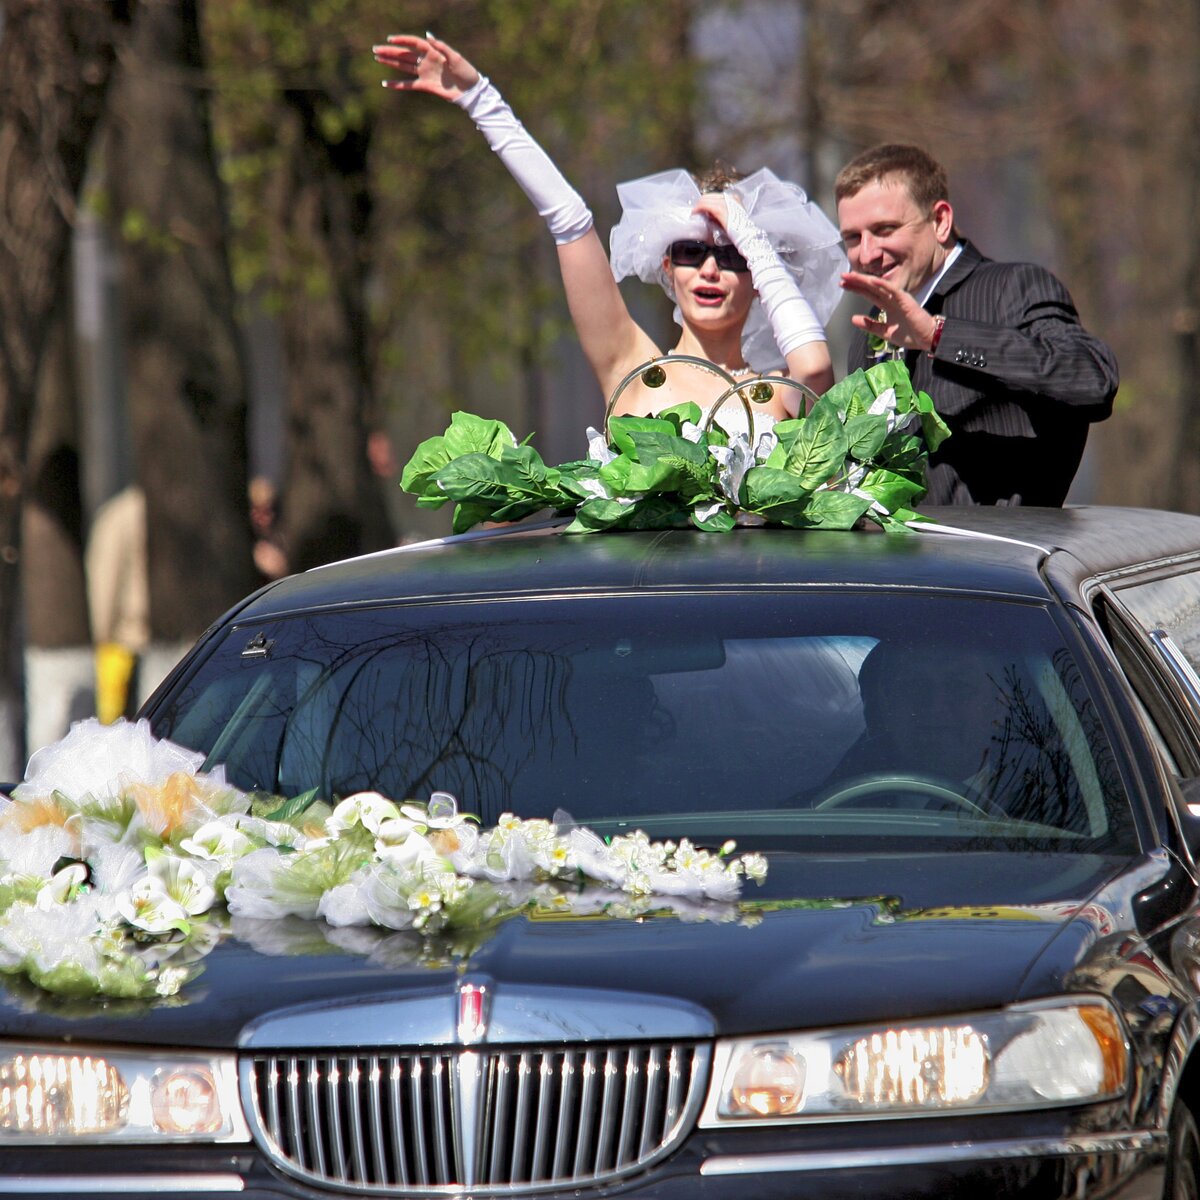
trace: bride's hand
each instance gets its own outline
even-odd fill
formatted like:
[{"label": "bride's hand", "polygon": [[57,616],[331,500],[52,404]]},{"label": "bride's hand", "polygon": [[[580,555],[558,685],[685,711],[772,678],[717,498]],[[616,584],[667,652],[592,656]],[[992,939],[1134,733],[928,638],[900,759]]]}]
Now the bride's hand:
[{"label": "bride's hand", "polygon": [[724,194],[719,192],[705,192],[696,202],[693,209],[694,214],[703,216],[722,230],[726,230],[728,218],[727,202]]},{"label": "bride's hand", "polygon": [[412,78],[385,80],[383,86],[394,90],[427,92],[453,103],[479,79],[479,71],[447,43],[431,36],[421,37],[404,34],[388,36],[386,44],[373,46],[375,59],[390,68],[408,73]]}]

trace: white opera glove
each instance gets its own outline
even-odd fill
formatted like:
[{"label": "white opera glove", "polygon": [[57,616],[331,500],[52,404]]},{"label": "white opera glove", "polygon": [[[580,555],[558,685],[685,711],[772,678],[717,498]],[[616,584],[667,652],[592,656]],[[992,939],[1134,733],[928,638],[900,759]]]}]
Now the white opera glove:
[{"label": "white opera glove", "polygon": [[778,348],[785,359],[794,350],[810,342],[827,340],[824,328],[800,290],[793,276],[772,245],[766,233],[753,222],[742,205],[730,194],[724,196],[727,215],[724,226],[729,239],[747,261],[754,286],[769,322]]},{"label": "white opera glove", "polygon": [[559,246],[570,243],[583,236],[593,225],[593,216],[579,194],[574,190],[541,147],[535,142],[490,81],[482,73],[476,83],[454,101],[470,116],[491,147],[532,202]]}]

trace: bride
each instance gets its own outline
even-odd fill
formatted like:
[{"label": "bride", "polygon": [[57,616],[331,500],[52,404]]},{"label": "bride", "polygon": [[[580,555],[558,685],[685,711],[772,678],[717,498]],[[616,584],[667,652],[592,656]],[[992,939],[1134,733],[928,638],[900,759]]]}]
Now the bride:
[{"label": "bride", "polygon": [[[610,397],[629,373],[663,352],[630,315],[616,281],[630,275],[661,284],[674,301],[681,334],[671,353],[708,360],[736,379],[764,373],[784,374],[821,393],[834,383],[823,324],[840,296],[838,281],[845,266],[837,230],[797,186],[780,180],[765,168],[744,179],[718,172],[698,181],[683,170],[668,171],[618,186],[623,215],[611,236],[611,265],[594,227],[591,211],[521,124],[493,85],[447,43],[433,36],[395,35],[373,48],[376,60],[407,77],[385,81],[385,87],[434,95],[463,107],[535,206],[555,238],[569,309],[584,352],[604,394]],[[622,392],[614,414],[647,414],[690,400],[707,412],[728,385],[706,369],[670,370],[657,388],[638,378]],[[793,387],[776,387],[760,410],[777,420],[798,413],[801,393]]]}]

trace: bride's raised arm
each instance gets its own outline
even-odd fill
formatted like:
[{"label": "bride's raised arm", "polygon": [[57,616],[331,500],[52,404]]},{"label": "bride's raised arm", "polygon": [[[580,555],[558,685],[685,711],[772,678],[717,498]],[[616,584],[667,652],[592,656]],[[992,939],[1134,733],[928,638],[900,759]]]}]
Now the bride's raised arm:
[{"label": "bride's raised arm", "polygon": [[611,271],[607,255],[596,232],[590,210],[539,145],[531,137],[489,80],[447,43],[431,36],[395,35],[373,48],[377,61],[409,76],[385,81],[383,86],[400,91],[417,91],[436,96],[463,108],[539,212],[555,240],[568,304],[584,353],[607,396],[629,368],[658,354],[657,348],[631,317]]}]

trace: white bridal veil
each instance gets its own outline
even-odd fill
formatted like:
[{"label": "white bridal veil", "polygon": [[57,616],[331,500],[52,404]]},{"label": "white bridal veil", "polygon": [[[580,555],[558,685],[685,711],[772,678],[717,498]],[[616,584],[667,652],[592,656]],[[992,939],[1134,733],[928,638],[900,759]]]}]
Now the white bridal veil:
[{"label": "white bridal veil", "polygon": [[[740,200],[751,219],[765,232],[823,326],[827,323],[842,294],[838,276],[848,268],[837,228],[797,184],[779,179],[769,168],[761,168],[728,189]],[[692,212],[702,192],[687,170],[674,169],[619,184],[617,189],[623,212],[610,237],[610,262],[617,281],[632,275],[670,290],[662,262],[668,246],[676,240],[708,238],[711,228],[707,219]],[[784,364],[758,299],[754,301],[742,336],[744,359],[758,371],[779,370]]]}]

